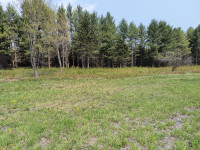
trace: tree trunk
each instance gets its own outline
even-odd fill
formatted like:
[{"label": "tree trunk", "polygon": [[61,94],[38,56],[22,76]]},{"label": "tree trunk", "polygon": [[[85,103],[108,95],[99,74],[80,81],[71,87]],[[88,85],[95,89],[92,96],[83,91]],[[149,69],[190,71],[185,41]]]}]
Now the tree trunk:
[{"label": "tree trunk", "polygon": [[172,65],[172,72],[176,70],[177,66],[178,65]]},{"label": "tree trunk", "polygon": [[136,52],[136,48],[134,54],[134,66],[136,66],[137,62]]},{"label": "tree trunk", "polygon": [[108,66],[110,69],[110,60],[108,58]]},{"label": "tree trunk", "polygon": [[196,53],[196,59],[195,57],[196,61],[196,67],[198,64],[197,51]]},{"label": "tree trunk", "polygon": [[32,40],[33,38],[33,42],[31,39],[30,44],[31,58],[31,63],[34,70],[34,76],[37,77],[39,76],[38,71],[38,67],[37,66],[38,64],[36,62],[37,58],[36,60],[35,48],[36,40],[37,36],[36,33],[34,34]]},{"label": "tree trunk", "polygon": [[131,61],[131,67],[135,66],[134,65],[134,50],[132,48]]},{"label": "tree trunk", "polygon": [[44,51],[41,55],[42,59],[41,57],[42,60],[41,61],[41,67],[43,68],[45,64],[44,61]]},{"label": "tree trunk", "polygon": [[60,55],[59,46],[57,44],[56,48],[58,59],[61,72],[63,72],[61,59]]},{"label": "tree trunk", "polygon": [[38,67],[35,66],[34,71],[35,77],[38,77],[39,76],[38,71]]},{"label": "tree trunk", "polygon": [[[75,66],[75,62],[74,53],[73,49],[71,47],[72,51],[72,62],[73,68]],[[80,66],[78,64],[80,63],[78,63],[77,66]],[[76,60],[78,61],[78,59]]]},{"label": "tree trunk", "polygon": [[79,62],[80,58],[79,60],[79,56],[77,56],[77,67],[80,67],[79,64],[80,66]]},{"label": "tree trunk", "polygon": [[62,56],[63,68],[64,70],[65,64],[65,62],[64,64],[65,60],[65,51],[64,40],[62,40]]},{"label": "tree trunk", "polygon": [[[0,61],[0,69],[3,69],[3,63],[1,58]],[[3,57],[0,53],[0,57],[2,58]]]},{"label": "tree trunk", "polygon": [[88,55],[87,60],[87,67],[89,70],[90,66],[90,59]]},{"label": "tree trunk", "polygon": [[36,78],[37,77],[39,76],[38,72],[38,68],[36,62],[35,54],[33,53],[35,53],[34,50],[32,50],[31,55],[31,61],[32,59],[31,63],[32,61],[32,66],[34,70],[34,74]]},{"label": "tree trunk", "polygon": [[51,60],[50,55],[50,51],[48,49],[48,64],[49,70],[51,67]]},{"label": "tree trunk", "polygon": [[[68,69],[69,67],[69,54],[68,49],[66,44],[65,51],[65,64]],[[64,62],[63,61],[63,63],[64,63]]]},{"label": "tree trunk", "polygon": [[65,64],[68,69],[69,67],[69,56],[70,55],[66,54],[67,55],[65,59]]},{"label": "tree trunk", "polygon": [[84,63],[84,58],[82,56],[82,68],[85,68]]},{"label": "tree trunk", "polygon": [[14,52],[14,58],[15,56],[14,60],[16,69],[18,66],[17,55],[16,48]]}]

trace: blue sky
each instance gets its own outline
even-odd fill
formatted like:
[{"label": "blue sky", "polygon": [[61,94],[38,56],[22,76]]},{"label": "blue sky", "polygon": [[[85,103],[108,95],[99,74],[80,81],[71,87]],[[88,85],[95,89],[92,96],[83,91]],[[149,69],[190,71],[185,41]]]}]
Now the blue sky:
[{"label": "blue sky", "polygon": [[[62,3],[66,6],[69,2],[75,7],[79,4],[89,11],[91,12],[95,10],[96,11],[97,11],[99,15],[101,14],[105,15],[107,11],[111,12],[112,15],[115,19],[118,24],[122,18],[125,18],[128,22],[133,21],[137,25],[138,25],[142,22],[144,25],[148,26],[148,25],[152,19],[163,20],[167,21],[167,23],[168,23],[174,27],[180,27],[184,30],[186,31],[190,26],[195,27],[199,24],[200,24],[200,0],[52,0],[53,3],[58,5],[58,6]],[[10,1],[12,1],[16,2],[18,0],[0,0],[4,7],[5,8],[6,3]]]}]

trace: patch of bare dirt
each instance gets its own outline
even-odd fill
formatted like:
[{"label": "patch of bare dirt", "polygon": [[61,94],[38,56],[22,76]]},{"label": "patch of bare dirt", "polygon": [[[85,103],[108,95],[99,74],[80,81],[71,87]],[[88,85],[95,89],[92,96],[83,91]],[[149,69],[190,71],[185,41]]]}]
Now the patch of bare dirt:
[{"label": "patch of bare dirt", "polygon": [[104,149],[104,148],[103,144],[100,144],[98,145],[99,149]]},{"label": "patch of bare dirt", "polygon": [[67,136],[63,133],[61,133],[60,136],[59,136],[62,141],[67,141]]},{"label": "patch of bare dirt", "polygon": [[52,142],[48,139],[43,137],[43,139],[42,137],[39,143],[40,147],[44,148],[45,147]]},{"label": "patch of bare dirt", "polygon": [[0,130],[3,132],[4,132],[10,127],[6,126],[0,126]]},{"label": "patch of bare dirt", "polygon": [[175,123],[176,124],[172,127],[175,129],[181,129],[182,127],[182,123],[183,125],[182,120],[185,119],[186,119],[190,117],[189,115],[176,115],[178,116],[171,117],[165,121],[174,121]]},{"label": "patch of bare dirt", "polygon": [[120,148],[120,150],[130,150],[131,149],[130,146],[125,146],[127,147]]},{"label": "patch of bare dirt", "polygon": [[131,142],[135,143],[136,146],[142,150],[143,150],[147,149],[138,142],[138,141],[133,138],[128,138],[128,141]]},{"label": "patch of bare dirt", "polygon": [[90,139],[88,143],[88,145],[92,146],[93,145],[96,143],[97,139],[98,138],[93,137],[91,138]]},{"label": "patch of bare dirt", "polygon": [[175,141],[175,138],[169,135],[165,136],[165,138],[161,141],[163,144],[163,146],[159,147],[166,150],[168,150],[172,149]]},{"label": "patch of bare dirt", "polygon": [[185,110],[190,111],[200,111],[200,108],[193,107],[191,108],[185,108]]},{"label": "patch of bare dirt", "polygon": [[91,137],[87,143],[83,144],[83,148],[81,149],[88,149],[88,147],[90,147],[94,145],[96,143],[97,139],[96,137]]},{"label": "patch of bare dirt", "polygon": [[120,127],[120,123],[114,123],[114,127],[119,128]]},{"label": "patch of bare dirt", "polygon": [[15,82],[20,80],[18,79],[7,79],[3,81],[7,82]]}]

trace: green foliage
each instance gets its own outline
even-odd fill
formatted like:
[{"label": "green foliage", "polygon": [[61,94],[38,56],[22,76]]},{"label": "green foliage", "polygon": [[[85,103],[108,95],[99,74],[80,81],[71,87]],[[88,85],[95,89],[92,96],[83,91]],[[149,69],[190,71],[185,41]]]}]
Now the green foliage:
[{"label": "green foliage", "polygon": [[[100,53],[101,57],[105,62],[106,60],[108,65],[110,68],[110,63],[113,62],[115,62],[115,49],[116,37],[116,33],[117,29],[115,24],[114,19],[108,11],[107,14],[105,18],[102,16],[101,15],[100,22],[100,44],[101,42]],[[105,65],[103,64],[102,64],[103,66]]]},{"label": "green foliage", "polygon": [[119,32],[121,35],[124,41],[126,40],[128,33],[128,24],[126,20],[124,19],[123,18],[119,24],[119,28],[118,26],[119,30]]},{"label": "green foliage", "polygon": [[118,33],[116,42],[116,46],[115,57],[118,62],[119,62],[120,66],[121,68],[125,62],[125,66],[126,64],[126,63],[129,58],[128,56],[129,56],[127,44],[125,43],[123,35],[120,33]]},{"label": "green foliage", "polygon": [[128,31],[128,37],[129,41],[128,39],[129,45],[136,46],[136,45],[138,38],[138,29],[136,25],[132,22],[129,24]]},{"label": "green foliage", "polygon": [[[13,64],[17,63],[21,66],[28,66],[32,65],[35,70],[39,67],[47,66],[52,67],[50,65],[64,67],[75,66],[90,67],[119,67],[121,62],[125,66],[161,66],[168,65],[157,58],[167,52],[172,53],[178,49],[185,55],[192,53],[196,64],[200,63],[199,40],[199,27],[195,28],[189,28],[187,34],[180,28],[174,28],[164,21],[152,20],[149,26],[145,27],[142,23],[137,27],[132,21],[129,25],[126,20],[123,18],[117,26],[114,19],[109,12],[105,16],[101,15],[100,18],[96,12],[90,13],[86,11],[79,5],[74,10],[71,4],[68,4],[66,10],[63,5],[59,6],[57,10],[54,10],[50,2],[43,0],[23,0],[21,4],[22,12],[20,16],[13,6],[9,4],[5,12],[1,6],[0,9],[0,15],[1,19],[0,26],[1,33],[0,34],[0,54],[2,59],[0,61],[0,68]],[[121,51],[125,52],[123,56]],[[122,44],[121,38],[124,40]]]},{"label": "green foliage", "polygon": [[[198,25],[195,29],[190,35],[190,47],[193,49],[191,50],[193,55],[195,59],[195,63],[198,64],[199,64],[200,60],[200,25]],[[192,37],[191,35],[192,33]]]}]

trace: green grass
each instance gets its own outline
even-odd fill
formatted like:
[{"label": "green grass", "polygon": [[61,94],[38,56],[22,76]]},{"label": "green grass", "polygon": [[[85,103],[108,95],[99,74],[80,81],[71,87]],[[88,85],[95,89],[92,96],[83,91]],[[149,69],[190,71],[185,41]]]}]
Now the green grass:
[{"label": "green grass", "polygon": [[170,74],[170,68],[151,68],[139,68],[107,69],[99,69],[99,74],[97,69],[68,69],[62,74],[55,68],[50,70],[46,69],[40,70],[41,77],[37,78],[32,78],[32,70],[28,69],[24,69],[6,70],[0,71],[0,149],[26,150],[49,149],[49,150],[56,149],[60,150],[67,149],[138,149],[172,149],[181,150],[186,149],[200,150],[200,74],[191,72],[198,72],[200,67],[191,68],[188,72],[184,67],[177,70],[176,74]]},{"label": "green grass", "polygon": [[[173,72],[171,71],[171,67],[162,67],[158,68],[146,67],[140,67],[124,68],[118,69],[120,68],[95,68],[87,69],[73,68],[67,69],[62,73],[61,73],[59,68],[50,68],[52,69],[45,68],[39,69],[39,78],[47,79],[48,78],[62,78],[81,79],[102,78],[123,78],[128,77],[145,76],[150,75],[171,74],[175,74],[196,73],[200,73],[200,66],[181,66],[183,67],[179,67]],[[17,68],[19,69],[4,70],[0,70],[0,80],[5,79],[25,79],[29,78],[29,79],[33,77],[33,69],[31,68]]]}]

